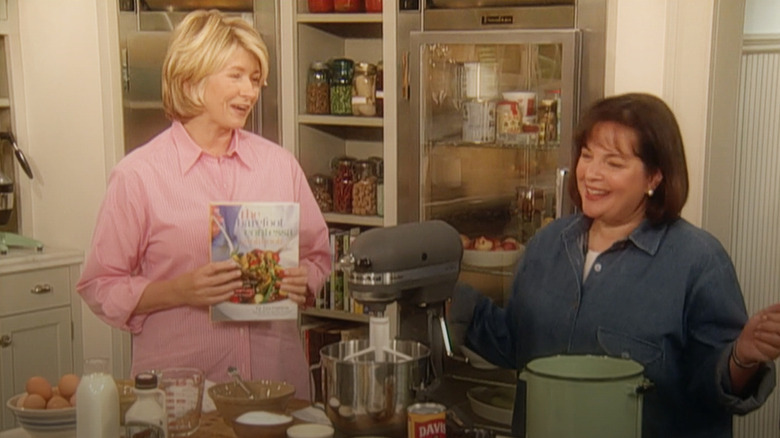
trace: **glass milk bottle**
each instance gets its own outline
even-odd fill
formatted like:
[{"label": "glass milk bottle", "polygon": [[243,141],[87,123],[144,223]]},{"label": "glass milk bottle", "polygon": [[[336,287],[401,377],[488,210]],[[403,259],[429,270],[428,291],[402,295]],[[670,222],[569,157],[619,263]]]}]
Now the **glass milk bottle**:
[{"label": "glass milk bottle", "polygon": [[137,398],[126,412],[125,427],[125,437],[167,438],[167,414],[165,408],[165,393],[158,388],[156,375],[149,372],[138,373],[135,379],[134,392]]},{"label": "glass milk bottle", "polygon": [[116,384],[109,371],[109,362],[107,358],[88,358],[84,364],[84,373],[77,388],[76,397],[77,425],[77,438],[89,438],[104,437],[111,438],[120,436],[119,398]]}]

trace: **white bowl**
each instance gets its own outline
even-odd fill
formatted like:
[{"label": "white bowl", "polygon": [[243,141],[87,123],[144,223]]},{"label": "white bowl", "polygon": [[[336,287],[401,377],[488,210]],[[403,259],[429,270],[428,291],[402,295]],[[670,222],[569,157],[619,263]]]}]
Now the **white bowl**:
[{"label": "white bowl", "polygon": [[478,416],[503,425],[511,425],[512,423],[515,392],[515,388],[497,387],[472,387],[466,392],[472,409]]},{"label": "white bowl", "polygon": [[59,409],[28,409],[17,406],[18,399],[27,393],[22,393],[12,397],[7,401],[6,405],[14,414],[20,426],[34,438],[53,438],[66,437],[74,435],[76,428],[76,408],[74,407]]},{"label": "white bowl", "polygon": [[464,250],[463,255],[462,262],[467,265],[478,267],[499,267],[512,266],[518,261],[524,250],[524,246],[520,245],[519,250],[500,250],[492,251],[470,250]]},{"label": "white bowl", "polygon": [[334,435],[334,428],[330,426],[320,424],[310,423],[308,424],[300,424],[292,426],[287,429],[287,438],[332,438]]}]

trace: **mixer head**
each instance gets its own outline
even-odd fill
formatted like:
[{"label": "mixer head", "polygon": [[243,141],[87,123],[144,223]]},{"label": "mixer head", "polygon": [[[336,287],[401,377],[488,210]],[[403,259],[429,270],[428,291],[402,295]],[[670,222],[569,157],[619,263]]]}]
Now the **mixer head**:
[{"label": "mixer head", "polygon": [[446,222],[434,220],[425,222],[404,224],[392,227],[371,229],[357,236],[351,245],[349,253],[339,265],[348,275],[348,283],[352,297],[369,308],[375,314],[382,314],[386,305],[399,300],[422,306],[442,303],[450,297],[458,277],[463,248],[458,232]]}]

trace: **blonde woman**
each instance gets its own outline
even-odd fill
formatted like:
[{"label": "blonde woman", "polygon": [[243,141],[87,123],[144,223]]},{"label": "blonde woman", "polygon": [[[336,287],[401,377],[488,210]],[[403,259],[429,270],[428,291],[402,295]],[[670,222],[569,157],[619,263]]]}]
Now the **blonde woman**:
[{"label": "blonde woman", "polygon": [[258,98],[268,72],[268,52],[256,29],[240,18],[229,18],[217,11],[200,11],[189,13],[174,32],[163,67],[162,100],[172,126],[124,158],[112,171],[83,273],[77,287],[84,300],[102,321],[133,333],[132,372],[178,366],[203,368],[209,381],[226,381],[228,366],[235,365],[245,378],[284,380],[295,385],[298,397],[308,397],[308,372],[295,321],[211,323],[207,307],[226,300],[241,283],[239,268],[231,261],[211,263],[209,259],[209,203],[255,201],[297,202],[300,206],[300,267],[287,269],[281,288],[299,305],[305,305],[325,281],[330,264],[327,228],[295,156],[268,140],[242,129]]}]

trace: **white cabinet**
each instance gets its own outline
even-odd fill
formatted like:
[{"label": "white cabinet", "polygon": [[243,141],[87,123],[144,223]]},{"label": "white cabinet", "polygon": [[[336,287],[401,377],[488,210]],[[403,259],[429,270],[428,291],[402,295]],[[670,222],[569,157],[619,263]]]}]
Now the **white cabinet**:
[{"label": "white cabinet", "polygon": [[[0,382],[0,398],[3,404],[13,395],[24,391],[27,378],[34,376],[44,376],[54,385],[63,374],[71,373],[82,374],[83,348],[81,338],[81,301],[75,291],[82,258],[82,252],[45,248],[43,252],[23,249],[12,249],[7,255],[0,257]],[[0,431],[15,427],[13,416],[9,410],[3,408],[0,418]]]}]

